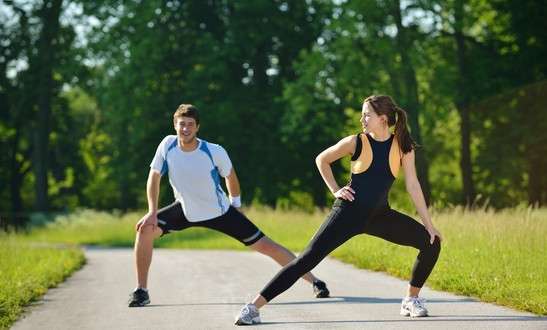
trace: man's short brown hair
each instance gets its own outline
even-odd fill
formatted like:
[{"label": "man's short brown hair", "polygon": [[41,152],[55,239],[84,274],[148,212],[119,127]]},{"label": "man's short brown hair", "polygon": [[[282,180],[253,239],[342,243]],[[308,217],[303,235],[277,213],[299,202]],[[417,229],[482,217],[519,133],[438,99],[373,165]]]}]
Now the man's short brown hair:
[{"label": "man's short brown hair", "polygon": [[188,117],[192,118],[196,121],[196,125],[199,125],[199,112],[197,108],[191,104],[181,104],[177,109],[173,115],[173,120],[176,124],[176,120],[181,117]]}]

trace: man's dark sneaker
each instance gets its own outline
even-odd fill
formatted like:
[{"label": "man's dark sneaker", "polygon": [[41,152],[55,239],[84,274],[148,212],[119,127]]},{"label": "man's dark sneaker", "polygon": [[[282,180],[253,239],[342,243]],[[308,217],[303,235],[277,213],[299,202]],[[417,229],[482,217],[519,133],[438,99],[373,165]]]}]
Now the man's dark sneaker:
[{"label": "man's dark sneaker", "polygon": [[320,280],[317,280],[313,282],[313,290],[316,297],[317,298],[328,298],[330,294],[329,290],[328,290],[326,285],[325,282],[324,282]]},{"label": "man's dark sneaker", "polygon": [[129,307],[141,307],[146,305],[150,303],[148,292],[140,288],[139,288],[133,292],[130,296],[131,297],[129,301]]}]

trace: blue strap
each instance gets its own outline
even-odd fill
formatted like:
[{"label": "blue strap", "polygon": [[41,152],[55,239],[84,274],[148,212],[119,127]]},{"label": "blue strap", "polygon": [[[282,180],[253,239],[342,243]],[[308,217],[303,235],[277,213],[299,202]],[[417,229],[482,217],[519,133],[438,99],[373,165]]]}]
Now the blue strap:
[{"label": "blue strap", "polygon": [[212,155],[207,145],[207,142],[203,140],[202,139],[202,143],[200,145],[200,150],[201,150],[206,153],[209,158],[210,159],[212,163],[214,168],[216,168],[216,166],[213,159]]},{"label": "blue strap", "polygon": [[163,165],[162,166],[161,172],[160,172],[162,176],[168,172],[167,156],[170,150],[171,150],[176,147],[178,142],[178,138],[177,138],[170,144],[166,152],[166,153]]},{"label": "blue strap", "polygon": [[213,168],[210,173],[216,189],[216,193],[219,207],[221,208],[222,213],[224,213],[226,209],[225,208],[222,202],[222,197],[224,193],[221,187],[219,171],[218,168],[214,162],[212,155],[207,145],[209,143],[203,140],[202,141],[200,145],[200,150],[201,150],[206,153],[209,158],[212,162]]}]

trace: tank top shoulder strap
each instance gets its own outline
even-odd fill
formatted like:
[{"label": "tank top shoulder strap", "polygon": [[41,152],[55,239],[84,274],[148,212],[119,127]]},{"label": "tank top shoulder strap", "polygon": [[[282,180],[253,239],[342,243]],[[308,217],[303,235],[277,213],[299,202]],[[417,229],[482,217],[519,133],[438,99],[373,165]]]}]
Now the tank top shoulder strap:
[{"label": "tank top shoulder strap", "polygon": [[392,142],[389,153],[389,161],[390,169],[392,173],[395,178],[398,176],[399,171],[402,164],[402,158],[403,154],[400,148],[397,138],[394,136],[392,136]]},{"label": "tank top shoulder strap", "polygon": [[367,134],[361,133],[357,135],[356,151],[351,160],[351,170],[352,174],[357,174],[361,173],[365,171],[369,168],[372,163],[373,155],[371,144],[368,138]]},{"label": "tank top shoulder strap", "polygon": [[356,135],[356,146],[355,151],[352,157],[351,156],[351,161],[354,161],[358,159],[361,153],[362,147],[361,134],[363,133],[359,133],[357,134]]}]

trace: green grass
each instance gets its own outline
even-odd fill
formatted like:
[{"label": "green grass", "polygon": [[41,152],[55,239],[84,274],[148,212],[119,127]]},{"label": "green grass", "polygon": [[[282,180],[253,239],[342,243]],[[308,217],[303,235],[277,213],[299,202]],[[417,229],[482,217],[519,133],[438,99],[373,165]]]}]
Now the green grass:
[{"label": "green grass", "polygon": [[23,241],[19,236],[0,234],[0,329],[8,328],[22,312],[24,306],[28,304],[46,292],[48,288],[52,287],[61,282],[84,263],[84,257],[82,251],[77,248],[57,248],[49,245],[39,244]]},{"label": "green grass", "polygon": [[[488,302],[492,302],[547,316],[547,209],[514,208],[498,212],[483,210],[472,211],[456,208],[435,213],[434,222],[445,238],[438,263],[427,283],[429,287],[475,297]],[[82,211],[60,218],[49,226],[31,232],[27,239],[35,241],[122,246],[132,246],[134,239],[134,224],[142,214],[130,213],[122,216],[91,211]],[[362,268],[383,271],[401,278],[408,278],[417,252],[411,248],[398,246],[367,235],[362,235],[349,241],[333,253],[334,257]],[[269,237],[297,252],[303,248],[324,219],[325,211],[312,214],[255,208],[245,212]],[[246,249],[240,243],[219,233],[204,229],[191,229],[178,233],[168,235],[156,242],[156,247],[214,249]]]},{"label": "green grass", "polygon": [[[547,210],[507,210],[499,213],[480,211],[469,212],[457,209],[449,212],[441,212],[434,217],[437,226],[445,238],[439,260],[427,283],[428,287],[476,297],[483,301],[492,302],[547,316]],[[336,257],[359,267],[386,272],[402,278],[408,278],[416,250],[396,246],[371,237],[358,237],[334,253]]]}]

